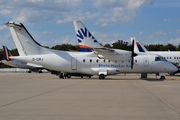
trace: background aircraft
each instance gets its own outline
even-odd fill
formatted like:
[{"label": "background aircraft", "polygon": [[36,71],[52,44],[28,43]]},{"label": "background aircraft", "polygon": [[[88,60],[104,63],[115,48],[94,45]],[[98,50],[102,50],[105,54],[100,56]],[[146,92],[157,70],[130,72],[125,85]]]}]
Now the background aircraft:
[{"label": "background aircraft", "polygon": [[[157,55],[147,55],[145,54],[136,56],[135,64],[133,69],[131,69],[131,60],[130,60],[133,56],[132,52],[128,51],[121,51],[121,53],[110,51],[112,50],[106,50],[105,48],[105,51],[109,51],[109,53],[105,53],[99,54],[92,52],[70,52],[57,50],[53,50],[48,48],[43,47],[36,41],[33,38],[21,22],[19,25],[14,22],[7,22],[6,24],[10,29],[12,36],[17,48],[20,55],[21,56],[14,56],[9,58],[14,59],[41,66],[48,69],[56,71],[63,71],[77,73],[83,73],[93,75],[99,75],[99,79],[104,79],[106,75],[111,75],[118,74],[122,72],[138,73],[145,72],[152,73],[163,72],[161,73],[176,71],[177,69],[176,67],[169,62],[165,61],[164,60],[161,56]],[[92,34],[86,32],[82,34],[83,38],[89,37],[93,38]],[[111,57],[110,59],[106,59],[110,56]],[[84,37],[84,34],[88,35]],[[102,55],[103,56],[98,56],[98,55]],[[77,30],[76,33],[78,32]]]},{"label": "background aircraft", "polygon": [[35,65],[31,64],[26,63],[28,62],[19,61],[21,60],[16,60],[9,58],[11,55],[12,57],[12,55],[9,49],[5,46],[3,46],[3,48],[4,56],[5,60],[1,60],[1,63],[5,64],[12,67],[19,68],[29,69],[28,73],[31,73],[31,71],[42,73],[42,69],[45,69],[40,66]]},{"label": "background aircraft", "polygon": [[149,51],[135,38],[131,38],[132,41],[133,39],[135,43],[134,46],[134,51],[137,52],[152,53],[160,55],[166,59],[167,60],[174,64],[178,69],[179,70],[173,73],[169,73],[172,74],[179,73],[180,71],[180,52],[178,51]]}]

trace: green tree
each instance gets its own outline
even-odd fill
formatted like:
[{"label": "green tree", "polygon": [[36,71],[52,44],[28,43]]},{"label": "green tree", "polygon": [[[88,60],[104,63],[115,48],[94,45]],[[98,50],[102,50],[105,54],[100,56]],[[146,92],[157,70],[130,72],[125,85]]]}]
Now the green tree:
[{"label": "green tree", "polygon": [[180,44],[179,44],[176,49],[178,51],[180,51]]},{"label": "green tree", "polygon": [[19,56],[18,50],[16,49],[17,48],[13,49],[10,51],[13,56]]},{"label": "green tree", "polygon": [[171,44],[167,44],[169,45],[165,45],[164,47],[166,51],[168,50],[172,51],[176,51],[176,46],[175,46]]},{"label": "green tree", "polygon": [[79,51],[79,46],[76,45],[76,46],[69,44],[64,44],[60,45],[57,45],[52,47],[52,49],[58,50],[69,51],[73,51],[71,50],[78,51]]},{"label": "green tree", "polygon": [[131,45],[129,45],[129,43],[125,41],[121,40],[118,40],[118,41],[112,44],[113,48],[117,49],[130,50],[131,50]]},{"label": "green tree", "polygon": [[157,44],[153,45],[152,44],[148,45],[145,45],[145,47],[146,47],[148,51],[164,51],[164,48],[162,44]]},{"label": "green tree", "polygon": [[111,48],[112,48],[110,44],[105,44],[104,47]]}]

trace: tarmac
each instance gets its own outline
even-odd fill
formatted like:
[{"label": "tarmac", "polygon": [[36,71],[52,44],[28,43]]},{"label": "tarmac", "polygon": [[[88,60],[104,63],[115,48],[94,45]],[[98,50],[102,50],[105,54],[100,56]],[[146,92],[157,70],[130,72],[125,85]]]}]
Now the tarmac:
[{"label": "tarmac", "polygon": [[57,75],[52,75],[49,73],[0,73],[0,119],[3,120],[180,120],[180,76],[166,76],[166,80],[160,80],[154,75],[148,75],[148,78],[144,80],[140,79],[140,74],[121,74],[112,76],[108,76],[103,80],[99,80],[97,76],[92,76],[92,78],[87,78],[73,77],[70,79],[59,79]]}]

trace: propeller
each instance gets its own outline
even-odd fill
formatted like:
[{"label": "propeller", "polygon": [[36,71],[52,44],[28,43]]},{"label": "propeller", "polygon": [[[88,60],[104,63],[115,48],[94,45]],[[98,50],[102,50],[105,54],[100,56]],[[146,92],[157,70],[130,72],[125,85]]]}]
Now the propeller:
[{"label": "propeller", "polygon": [[131,69],[133,69],[134,61],[134,57],[138,55],[134,52],[134,38],[132,41],[131,52],[132,50],[131,57]]}]

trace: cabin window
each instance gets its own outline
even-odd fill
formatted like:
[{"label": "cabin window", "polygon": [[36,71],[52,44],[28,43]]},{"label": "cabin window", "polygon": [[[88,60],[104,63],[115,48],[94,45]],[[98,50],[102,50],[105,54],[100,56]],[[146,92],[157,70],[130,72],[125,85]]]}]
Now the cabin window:
[{"label": "cabin window", "polygon": [[170,57],[169,57],[170,59],[172,58]]},{"label": "cabin window", "polygon": [[155,61],[160,61],[160,58],[159,57],[155,57]]},{"label": "cabin window", "polygon": [[85,59],[83,59],[83,62],[85,62]]},{"label": "cabin window", "polygon": [[96,62],[98,63],[99,61],[97,58]]},{"label": "cabin window", "polygon": [[107,61],[110,63],[110,60]]},{"label": "cabin window", "polygon": [[176,57],[173,58],[176,59]]},{"label": "cabin window", "polygon": [[155,57],[155,61],[168,61],[162,57]]},{"label": "cabin window", "polygon": [[92,59],[90,59],[90,64],[92,61]]},{"label": "cabin window", "polygon": [[168,57],[167,58],[168,60]]},{"label": "cabin window", "polygon": [[106,62],[105,58],[104,60],[104,64]]}]

